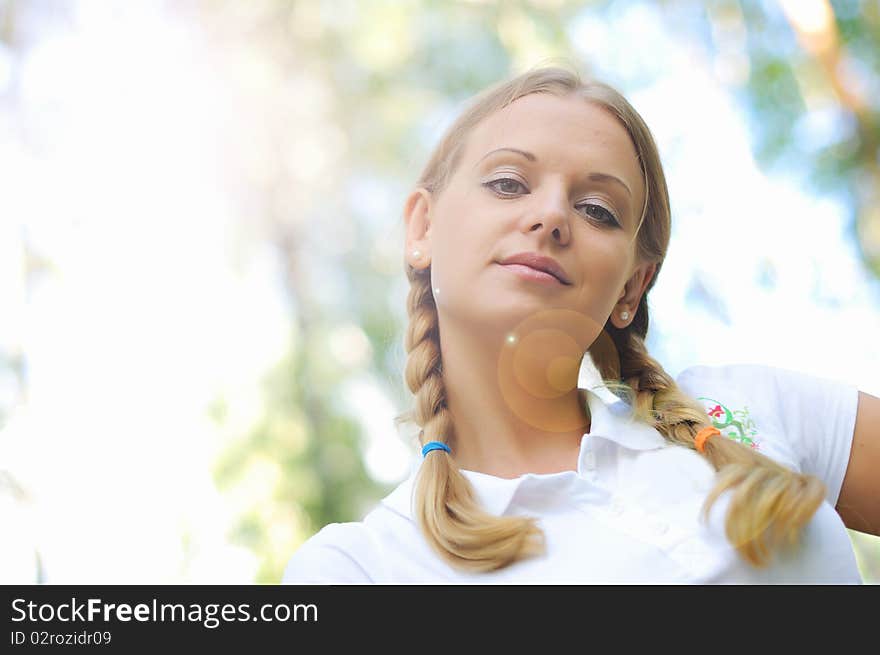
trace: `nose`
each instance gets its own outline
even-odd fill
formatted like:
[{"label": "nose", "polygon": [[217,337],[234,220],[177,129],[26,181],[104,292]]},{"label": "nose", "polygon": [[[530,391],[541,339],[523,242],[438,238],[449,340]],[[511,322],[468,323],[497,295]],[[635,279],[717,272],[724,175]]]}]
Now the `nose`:
[{"label": "nose", "polygon": [[556,242],[563,245],[567,244],[571,237],[570,218],[570,211],[566,194],[561,191],[550,191],[540,196],[534,192],[533,195],[536,199],[535,214],[531,214],[528,220],[528,231],[542,230],[550,233]]}]

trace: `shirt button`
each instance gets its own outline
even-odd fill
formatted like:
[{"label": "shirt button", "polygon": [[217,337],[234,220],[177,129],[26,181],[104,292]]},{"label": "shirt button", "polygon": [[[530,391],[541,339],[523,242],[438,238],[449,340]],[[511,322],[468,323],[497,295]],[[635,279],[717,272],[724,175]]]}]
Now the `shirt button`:
[{"label": "shirt button", "polygon": [[668,526],[666,523],[658,522],[652,526],[656,534],[661,535],[667,532]]}]

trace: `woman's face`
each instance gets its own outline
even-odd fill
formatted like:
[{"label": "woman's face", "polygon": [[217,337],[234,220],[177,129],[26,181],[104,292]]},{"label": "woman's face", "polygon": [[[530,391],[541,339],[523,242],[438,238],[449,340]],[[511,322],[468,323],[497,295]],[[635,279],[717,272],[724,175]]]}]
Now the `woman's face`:
[{"label": "woman's face", "polygon": [[[407,250],[410,263],[420,268],[430,263],[438,313],[484,325],[510,326],[539,311],[551,308],[576,310],[601,330],[612,310],[621,311],[618,301],[625,302],[631,318],[655,268],[635,261],[634,235],[644,202],[645,188],[635,149],[624,127],[604,109],[579,98],[564,98],[542,93],[526,95],[483,121],[470,133],[463,156],[447,187],[434,196],[420,188],[407,201]],[[513,254],[530,251],[556,260],[570,283],[543,283],[523,277],[500,262]],[[410,254],[415,248],[426,254],[416,261]],[[620,327],[630,322],[614,319]]]}]

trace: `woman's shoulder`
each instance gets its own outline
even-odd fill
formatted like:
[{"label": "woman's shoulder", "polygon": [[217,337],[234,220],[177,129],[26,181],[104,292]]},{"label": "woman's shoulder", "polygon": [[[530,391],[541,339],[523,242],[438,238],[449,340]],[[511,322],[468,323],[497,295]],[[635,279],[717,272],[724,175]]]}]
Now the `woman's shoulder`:
[{"label": "woman's shoulder", "polygon": [[720,383],[726,382],[733,383],[746,379],[757,380],[766,379],[778,372],[787,370],[761,363],[754,362],[750,363],[726,363],[704,364],[694,364],[686,367],[675,377],[679,381],[705,381],[710,380]]},{"label": "woman's shoulder", "polygon": [[817,475],[828,486],[827,501],[835,506],[846,469],[853,436],[859,390],[852,384],[790,368],[753,363],[738,363],[721,365],[694,365],[683,370],[675,379],[682,390],[702,403],[709,418],[722,434],[801,472]]},{"label": "woman's shoulder", "polygon": [[681,385],[691,386],[696,385],[707,385],[717,388],[732,388],[741,389],[745,386],[747,391],[753,396],[762,393],[766,394],[789,390],[809,389],[819,387],[826,392],[833,388],[846,388],[850,385],[800,369],[753,362],[743,363],[711,364],[694,364],[683,369],[676,377],[676,381]]},{"label": "woman's shoulder", "polygon": [[747,427],[754,427],[752,419],[755,413],[761,414],[766,421],[782,424],[791,432],[801,432],[808,426],[819,426],[826,432],[847,432],[847,424],[854,421],[859,390],[854,385],[800,370],[754,363],[737,363],[714,365],[695,365],[687,367],[676,376],[676,382],[682,390],[702,401],[711,418],[717,423],[721,422],[737,428],[742,436],[747,436]]},{"label": "woman's shoulder", "polygon": [[709,365],[700,364],[687,367],[677,375],[676,382],[682,390],[701,401],[716,427],[730,427],[728,436],[734,437],[746,444],[755,447],[760,445],[754,441],[756,416],[760,416],[764,423],[780,424],[792,428],[795,420],[800,421],[810,417],[816,419],[823,408],[817,399],[822,398],[837,401],[849,394],[847,386],[797,370],[755,363],[737,363]]},{"label": "woman's shoulder", "polygon": [[286,566],[282,579],[282,584],[368,584],[376,582],[382,570],[381,552],[372,529],[365,521],[355,522],[329,523],[301,545],[293,555]]},{"label": "woman's shoulder", "polygon": [[796,373],[765,365],[737,363],[712,365],[699,364],[687,367],[676,376],[676,382],[683,391],[701,402],[712,424],[729,437],[757,450],[761,450],[761,427],[768,428],[768,423],[778,424],[783,420],[780,393],[790,380],[782,379],[792,374],[796,379]]},{"label": "woman's shoulder", "polygon": [[300,546],[288,562],[282,578],[282,584],[355,584],[384,583],[390,579],[388,559],[403,543],[414,538],[410,509],[411,498],[416,468],[414,463],[410,476],[379,502],[359,521],[328,523]]}]

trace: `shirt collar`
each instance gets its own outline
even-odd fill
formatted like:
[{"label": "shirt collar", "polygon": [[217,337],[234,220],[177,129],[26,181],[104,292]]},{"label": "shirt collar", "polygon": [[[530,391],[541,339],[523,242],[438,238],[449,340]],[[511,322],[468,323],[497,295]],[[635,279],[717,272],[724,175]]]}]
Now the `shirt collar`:
[{"label": "shirt collar", "polygon": [[[631,407],[621,400],[608,403],[595,393],[587,389],[581,389],[588,401],[591,419],[590,432],[583,435],[578,463],[579,472],[582,467],[588,439],[599,439],[616,444],[630,450],[647,450],[665,447],[668,443],[657,430],[646,424],[630,418]],[[507,479],[469,470],[460,470],[474,487],[480,505],[493,515],[500,516],[505,512],[518,488],[526,479],[538,477],[546,479],[561,478],[572,473],[568,471],[551,474],[537,474],[527,473],[515,479]],[[424,458],[419,455],[412,463],[409,477],[380,502],[409,519],[415,517],[412,508],[416,478]]]}]

